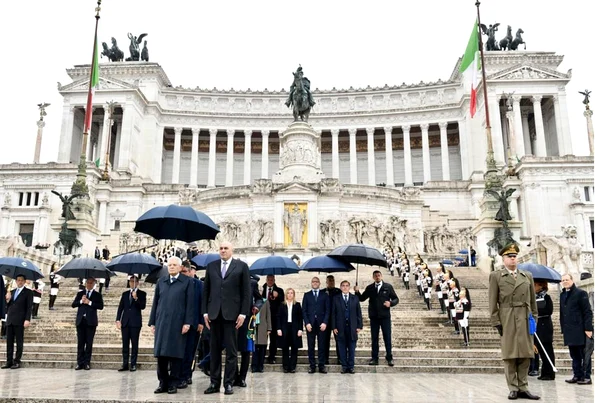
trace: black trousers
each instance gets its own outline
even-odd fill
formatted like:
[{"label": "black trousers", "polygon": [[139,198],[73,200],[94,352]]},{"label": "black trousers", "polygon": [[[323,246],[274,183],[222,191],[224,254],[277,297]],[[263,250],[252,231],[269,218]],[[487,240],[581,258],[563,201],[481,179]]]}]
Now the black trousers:
[{"label": "black trousers", "polygon": [[333,334],[335,333],[329,328],[331,327],[327,327],[327,331],[325,331],[325,336],[324,334],[325,340],[324,344],[325,358],[325,364],[329,363],[330,351],[330,347],[331,335],[332,333],[335,341],[336,354],[337,360],[340,360],[339,347],[337,340],[337,336]]},{"label": "black trousers", "polygon": [[50,295],[49,298],[49,308],[53,308],[57,297],[57,295]]},{"label": "black trousers", "polygon": [[94,336],[96,331],[96,326],[87,325],[87,322],[85,318],[83,318],[80,325],[76,325],[77,333],[77,364],[81,366],[90,365],[92,353]]},{"label": "black trousers", "polygon": [[223,380],[225,386],[229,385],[233,385],[236,377],[237,357],[237,331],[235,328],[235,321],[229,321],[222,319],[221,313],[218,319],[212,320],[210,325],[211,329],[210,342],[211,359],[210,363],[211,383],[217,387],[221,387],[222,373],[222,352],[224,345],[226,351],[225,372]]},{"label": "black trousers", "polygon": [[[122,351],[123,365],[128,368],[129,359],[129,355],[130,357],[130,366],[136,366],[137,362],[138,353],[139,339],[141,328],[139,327],[130,327],[126,326],[121,328],[122,338]],[[130,345],[132,345],[132,351],[130,355]]]},{"label": "black trousers", "polygon": [[32,310],[32,315],[33,317],[37,317],[38,315],[39,305],[41,304],[37,303],[33,303]]},{"label": "black trousers", "polygon": [[268,360],[271,361],[275,359],[276,357],[278,347],[278,341],[277,328],[274,326],[272,326],[272,330],[269,336],[269,353]]},{"label": "black trousers", "polygon": [[[7,349],[7,363],[20,363],[22,356],[23,352],[24,334],[24,325],[6,325]],[[16,355],[13,359],[14,346],[15,340],[17,347],[16,351]]]},{"label": "black trousers", "polygon": [[250,352],[246,351],[242,351],[240,354],[241,360],[239,371],[236,367],[236,379],[245,381],[250,365]]},{"label": "black trousers", "polygon": [[293,340],[295,336],[291,334],[283,334],[282,339],[283,344],[282,355],[282,365],[285,370],[295,370],[297,365],[297,361],[298,349]]},{"label": "black trousers", "polygon": [[255,347],[255,351],[252,356],[252,359],[251,368],[253,372],[260,372],[264,370],[264,364],[266,352],[266,345],[256,345]]},{"label": "black trousers", "polygon": [[[544,342],[540,343],[535,340],[535,345],[537,346],[539,354],[535,358],[538,364],[540,357],[542,362],[541,371],[541,376],[546,377],[555,378],[555,374],[552,366],[549,362],[545,355],[546,352],[547,354],[555,366],[555,358],[553,346],[552,342]],[[543,344],[543,349],[541,345],[541,344]],[[536,365],[539,366],[539,364]]]},{"label": "black trousers", "polygon": [[584,379],[585,377],[583,363],[584,359],[585,345],[581,345],[579,346],[568,346],[570,355],[572,359],[572,367],[573,373],[575,378],[580,379]]},{"label": "black trousers", "polygon": [[193,326],[191,326],[189,331],[187,334],[185,350],[184,357],[182,364],[181,379],[186,381],[192,377],[192,364],[194,360],[196,351],[197,339],[199,335],[196,328]]},{"label": "black trousers", "polygon": [[308,354],[309,364],[311,368],[316,368],[315,350],[315,346],[316,340],[318,343],[318,364],[319,368],[323,368],[325,366],[326,358],[325,351],[326,353],[327,348],[325,344],[327,338],[326,333],[330,331],[328,327],[324,332],[320,330],[320,324],[316,322],[312,324],[312,332],[307,332],[306,330],[308,349]]},{"label": "black trousers", "polygon": [[380,329],[382,330],[383,338],[386,350],[386,360],[392,360],[392,341],[391,318],[370,318],[370,322],[372,345],[372,359],[378,360],[379,354],[379,335]]},{"label": "black trousers", "polygon": [[180,377],[182,365],[182,359],[180,358],[169,357],[159,356],[157,359],[157,374],[160,386],[164,388],[168,388],[171,386],[177,387],[180,382],[181,378]]}]

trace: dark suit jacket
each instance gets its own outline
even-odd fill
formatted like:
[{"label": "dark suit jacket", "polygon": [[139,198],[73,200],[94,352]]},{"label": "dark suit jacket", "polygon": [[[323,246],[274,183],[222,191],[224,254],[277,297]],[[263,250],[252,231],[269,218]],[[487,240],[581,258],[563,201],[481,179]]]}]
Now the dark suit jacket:
[{"label": "dark suit jacket", "polygon": [[358,298],[353,294],[349,294],[349,327],[346,326],[346,310],[343,295],[339,294],[333,299],[333,312],[331,320],[331,328],[338,330],[337,340],[344,340],[346,332],[350,332],[352,341],[357,341],[357,334],[356,329],[363,329],[363,320],[360,302]]},{"label": "dark suit jacket", "polygon": [[137,300],[131,299],[131,290],[123,291],[119,304],[116,317],[116,321],[120,321],[122,327],[142,327],[142,310],[144,310],[146,306],[146,292],[137,289]]},{"label": "dark suit jacket", "polygon": [[203,287],[203,282],[197,278],[193,278],[194,290],[194,308],[193,313],[194,311],[193,321],[190,325],[196,330],[199,324],[204,324],[204,320],[201,312],[202,312],[201,308]]},{"label": "dark suit jacket", "polygon": [[92,326],[98,326],[98,320],[97,311],[102,310],[104,306],[103,301],[102,295],[96,291],[92,291],[91,298],[90,297],[91,304],[90,306],[86,304],[81,304],[81,299],[86,293],[86,289],[78,292],[72,304],[72,308],[78,308],[77,313],[76,320],[76,324],[78,327],[81,323],[84,315],[86,317],[87,325]]},{"label": "dark suit jacket", "polygon": [[31,319],[33,300],[33,291],[24,286],[16,300],[13,300],[13,296],[16,289],[11,292],[11,297],[7,304],[7,318],[6,325],[23,326],[25,321],[30,321]]},{"label": "dark suit jacket", "polygon": [[[271,294],[268,299],[272,316],[275,317],[278,315],[280,306],[284,300],[284,290],[275,284],[274,284],[271,291],[277,291],[279,297],[273,298]],[[267,289],[268,287],[265,282],[262,288],[262,298],[266,300],[267,294]],[[276,319],[273,323],[273,329],[276,334],[277,327],[277,323]]]},{"label": "dark suit jacket", "polygon": [[564,338],[564,345],[571,346],[578,346],[585,345],[586,339],[585,331],[593,331],[593,313],[589,302],[589,298],[587,292],[573,285],[568,291],[564,290],[560,297],[560,320],[561,328]]},{"label": "dark suit jacket", "polygon": [[4,297],[6,293],[4,280],[1,274],[0,276],[0,319],[4,319],[5,313],[6,312],[5,307],[6,302]]},{"label": "dark suit jacket", "polygon": [[[277,317],[277,329],[282,330],[282,340],[285,340],[287,335],[291,335],[291,345],[295,346],[299,348],[303,347],[302,337],[298,337],[297,333],[299,330],[303,330],[303,321],[302,308],[299,302],[294,302],[292,309],[292,322],[288,323],[288,304],[281,304]],[[285,346],[284,342],[280,342],[281,346]]]},{"label": "dark suit jacket", "polygon": [[375,283],[369,284],[365,289],[363,295],[359,291],[354,294],[359,298],[360,301],[364,301],[369,298],[370,300],[368,306],[368,313],[370,318],[385,319],[391,317],[390,308],[383,305],[385,302],[389,301],[391,307],[398,305],[399,300],[391,284],[383,281],[380,292],[377,292]]},{"label": "dark suit jacket", "polygon": [[252,299],[250,285],[250,280],[249,269],[246,263],[237,259],[232,259],[227,270],[225,278],[221,277],[221,260],[217,260],[210,263],[206,266],[206,272],[203,289],[202,314],[208,313],[210,320],[218,319],[221,315],[224,320],[235,321],[240,314],[244,314],[249,318]]},{"label": "dark suit jacket", "polygon": [[327,325],[329,324],[331,304],[330,303],[331,299],[327,293],[319,289],[317,301],[314,296],[314,292],[312,290],[304,294],[302,305],[303,316],[305,325],[316,323],[319,325],[323,323]]}]

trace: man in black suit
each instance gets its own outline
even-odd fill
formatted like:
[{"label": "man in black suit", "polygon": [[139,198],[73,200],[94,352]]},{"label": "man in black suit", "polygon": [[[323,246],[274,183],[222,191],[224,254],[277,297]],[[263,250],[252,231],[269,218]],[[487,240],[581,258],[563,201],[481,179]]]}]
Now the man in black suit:
[{"label": "man in black suit", "polygon": [[312,290],[304,294],[302,305],[303,318],[307,333],[308,355],[310,368],[308,372],[311,374],[315,372],[316,368],[315,353],[315,344],[318,339],[318,367],[320,373],[326,374],[327,370],[325,366],[326,359],[325,354],[326,348],[325,344],[327,328],[329,323],[330,311],[330,298],[327,293],[320,290],[320,279],[314,276],[311,281]]},{"label": "man in black suit", "polygon": [[181,381],[177,388],[184,388],[188,385],[192,384],[192,364],[196,354],[197,342],[203,327],[203,321],[201,313],[200,305],[202,301],[202,293],[203,285],[201,281],[195,277],[196,271],[189,260],[185,260],[182,265],[182,269],[181,273],[190,278],[191,281],[194,287],[194,314],[190,329],[187,335],[184,357],[182,364]]},{"label": "man in black suit", "polygon": [[[116,319],[116,326],[122,333],[122,350],[123,366],[117,371],[136,371],[138,352],[139,338],[142,325],[142,311],[146,306],[146,292],[138,289],[139,280],[137,276],[133,275],[129,279],[129,285],[130,289],[122,293],[117,312]],[[130,343],[132,346],[132,352],[130,356],[130,367],[129,364]]]},{"label": "man in black suit", "polygon": [[[330,274],[326,276],[326,287],[323,291],[329,296],[330,302],[330,308],[329,325],[332,321],[333,307],[333,303],[334,299],[337,295],[341,294],[341,290],[335,286],[335,280],[334,275]],[[335,340],[335,344],[337,360],[339,360],[339,352],[337,340],[337,337],[331,329],[325,333],[325,364],[329,365],[330,347],[331,335],[332,333]]]},{"label": "man in black suit", "polygon": [[[267,275],[266,282],[263,286],[262,298],[269,301],[269,304],[271,312],[271,317],[276,318],[278,315],[280,306],[284,300],[284,290],[276,285],[274,275]],[[276,357],[278,340],[277,331],[277,321],[273,319],[272,330],[269,337],[270,341],[269,350],[269,355],[268,360],[269,364],[276,364]]]},{"label": "man in black suit", "polygon": [[[32,313],[33,299],[33,294],[31,290],[25,287],[25,277],[22,275],[17,275],[16,280],[17,288],[6,295],[7,309],[6,327],[7,347],[7,360],[5,365],[0,368],[4,369],[8,368],[15,369],[19,369],[23,352],[24,334],[24,328],[29,327]],[[16,356],[13,355],[15,339],[17,345]]]},{"label": "man in black suit", "polygon": [[397,305],[399,300],[391,284],[382,281],[382,272],[375,270],[373,274],[374,283],[368,285],[362,295],[357,284],[354,288],[355,294],[361,302],[369,298],[368,311],[370,321],[372,345],[372,357],[368,365],[378,365],[379,353],[379,333],[381,328],[386,351],[386,359],[389,366],[394,366],[392,353],[391,334],[391,317],[390,308]]},{"label": "man in black suit", "polygon": [[106,244],[102,251],[102,256],[104,260],[109,260],[110,258],[110,253],[109,249],[107,245]]},{"label": "man in black suit", "polygon": [[101,252],[98,246],[96,246],[94,253],[94,258],[100,260],[101,260]]},{"label": "man in black suit", "polygon": [[102,296],[99,292],[93,291],[96,281],[93,277],[86,279],[85,289],[78,292],[72,304],[72,308],[77,308],[76,324],[77,336],[77,365],[74,370],[82,370],[80,369],[90,370],[90,364],[94,337],[98,323],[98,318],[97,311],[102,310],[104,306]]},{"label": "man in black suit", "polygon": [[225,394],[233,394],[233,384],[236,378],[237,358],[237,331],[243,324],[250,310],[251,305],[250,276],[247,264],[237,259],[232,259],[233,248],[230,242],[221,242],[219,249],[221,259],[207,264],[203,292],[202,308],[205,326],[209,328],[211,332],[210,340],[211,362],[211,381],[209,387],[205,390],[204,394],[218,393],[221,385],[221,353],[224,345],[226,350],[226,357],[224,383]]},{"label": "man in black suit", "polygon": [[347,280],[341,282],[340,288],[342,293],[335,297],[333,304],[333,310],[331,326],[335,335],[337,336],[337,341],[339,348],[339,354],[342,367],[341,374],[347,373],[354,374],[354,360],[356,344],[359,332],[363,329],[363,321],[360,302],[358,298],[349,292],[350,284]]}]

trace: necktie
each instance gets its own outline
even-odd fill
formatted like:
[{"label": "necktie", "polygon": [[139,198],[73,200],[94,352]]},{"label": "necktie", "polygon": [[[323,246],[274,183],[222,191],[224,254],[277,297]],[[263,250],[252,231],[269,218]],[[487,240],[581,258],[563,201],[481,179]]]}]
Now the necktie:
[{"label": "necktie", "polygon": [[379,293],[381,286],[381,285],[379,282],[376,286],[377,290],[377,293]]},{"label": "necktie", "polygon": [[226,273],[227,269],[227,262],[225,261],[222,262],[222,267],[221,272],[222,278],[225,278]]},{"label": "necktie", "polygon": [[91,291],[88,291],[87,293],[87,297],[90,301]]},{"label": "necktie", "polygon": [[318,294],[318,290],[316,290],[314,292],[315,300],[317,303]]},{"label": "necktie", "polygon": [[512,273],[515,280],[517,277],[517,271],[516,270]]},{"label": "necktie", "polygon": [[268,290],[267,299],[269,299],[272,295],[272,287],[269,287]]},{"label": "necktie", "polygon": [[18,296],[20,293],[20,288],[17,288],[14,295],[14,299],[12,300],[16,300]]},{"label": "necktie", "polygon": [[131,290],[129,296],[129,302],[131,305],[132,301],[132,294],[133,290]]},{"label": "necktie", "polygon": [[175,277],[171,276],[170,279],[170,283],[173,283],[175,279]]},{"label": "necktie", "polygon": [[346,304],[346,307],[348,303],[348,299],[347,295],[344,295],[345,306]]}]

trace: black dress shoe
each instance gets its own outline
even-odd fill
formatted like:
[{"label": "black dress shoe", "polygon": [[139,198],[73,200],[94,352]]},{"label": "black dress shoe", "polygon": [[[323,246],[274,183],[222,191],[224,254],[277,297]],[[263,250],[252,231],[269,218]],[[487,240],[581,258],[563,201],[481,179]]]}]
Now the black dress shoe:
[{"label": "black dress shoe", "polygon": [[224,394],[227,395],[232,395],[234,392],[232,385],[226,385],[224,388]]},{"label": "black dress shoe", "polygon": [[530,376],[538,376],[539,374],[539,372],[535,370],[533,371],[531,371],[527,374]]},{"label": "black dress shoe", "polygon": [[573,384],[578,382],[580,380],[577,378],[573,377],[572,379],[568,379],[564,381],[567,383]]},{"label": "black dress shoe", "polygon": [[549,376],[541,376],[537,378],[538,380],[547,381],[554,381],[555,379],[555,377]]},{"label": "black dress shoe", "polygon": [[518,392],[516,391],[511,391],[508,396],[508,399],[511,400],[516,400],[518,397]]},{"label": "black dress shoe", "polygon": [[591,385],[592,383],[591,379],[583,379],[576,382],[578,383],[576,384],[581,385]]},{"label": "black dress shoe", "polygon": [[[188,387],[188,385],[186,381],[181,381],[177,386],[178,389],[184,389]],[[169,391],[168,392],[169,394]]]},{"label": "black dress shoe", "polygon": [[316,370],[314,367],[310,367],[308,371],[308,374],[313,374],[317,371]]},{"label": "black dress shoe", "polygon": [[193,381],[192,382],[192,378],[190,378],[186,380],[187,385],[192,385]]},{"label": "black dress shoe", "polygon": [[154,390],[155,395],[156,394],[159,394],[167,392],[166,388],[160,385],[157,389]]},{"label": "black dress shoe", "polygon": [[289,369],[285,368],[283,370],[284,373],[289,373]]},{"label": "black dress shoe", "polygon": [[3,369],[9,369],[14,365],[11,363],[7,363],[1,367],[0,368]]},{"label": "black dress shoe", "polygon": [[136,365],[132,365],[130,368],[130,372],[135,372],[137,369]]},{"label": "black dress shoe", "polygon": [[349,374],[355,374],[355,372],[354,368],[351,368],[348,370]]},{"label": "black dress shoe", "polygon": [[208,394],[219,393],[220,391],[220,387],[213,384],[210,384],[208,388],[204,391],[204,394]]},{"label": "black dress shoe", "polygon": [[129,369],[129,367],[127,366],[123,366],[119,368],[118,371],[119,372],[128,371]]},{"label": "black dress shoe", "polygon": [[326,374],[328,373],[328,369],[327,371],[326,367],[321,367],[320,369],[319,367],[319,372],[322,374]]},{"label": "black dress shoe", "polygon": [[90,370],[91,369],[89,364],[88,364],[84,366],[84,370]]},{"label": "black dress shoe", "polygon": [[243,380],[241,380],[236,383],[238,384],[234,384],[234,386],[238,386],[244,388],[248,387],[247,386],[246,382]]},{"label": "black dress shoe", "polygon": [[176,394],[177,392],[177,387],[173,386],[169,386],[171,387],[168,387],[167,393],[170,394]]},{"label": "black dress shoe", "polygon": [[394,362],[391,358],[389,361],[388,359],[388,366],[392,367],[394,366]]},{"label": "black dress shoe", "polygon": [[296,373],[296,369],[290,369],[289,372],[292,373]]},{"label": "black dress shoe", "polygon": [[344,368],[342,368],[340,373],[343,374],[349,373],[348,372],[348,370]]},{"label": "black dress shoe", "polygon": [[519,391],[518,393],[518,397],[521,398],[532,400],[540,400],[540,396],[534,395],[532,394],[528,391]]},{"label": "black dress shoe", "polygon": [[82,365],[78,365],[78,363],[74,369],[77,370],[75,371],[82,370],[83,368],[83,366]]},{"label": "black dress shoe", "polygon": [[20,363],[14,363],[11,367],[11,369],[19,369],[21,367]]},{"label": "black dress shoe", "polygon": [[368,364],[369,365],[378,365],[378,360],[374,359],[371,359]]}]

